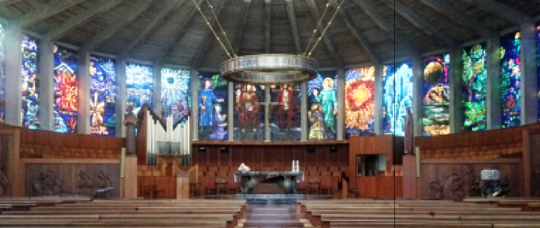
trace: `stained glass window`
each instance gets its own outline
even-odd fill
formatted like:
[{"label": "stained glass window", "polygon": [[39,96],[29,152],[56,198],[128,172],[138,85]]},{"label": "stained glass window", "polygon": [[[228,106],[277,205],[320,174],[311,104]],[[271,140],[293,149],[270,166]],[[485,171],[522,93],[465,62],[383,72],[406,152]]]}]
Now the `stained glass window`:
[{"label": "stained glass window", "polygon": [[2,24],[0,24],[0,123],[3,123],[5,114],[5,48],[4,44],[5,40],[5,30]]},{"label": "stained glass window", "polygon": [[[538,80],[537,85],[539,90],[537,94],[540,94],[540,26],[537,26],[536,30],[537,44],[537,68]],[[537,109],[538,116],[539,122],[540,120],[540,99],[538,99]]]},{"label": "stained glass window", "polygon": [[374,91],[375,75],[375,67],[367,67],[365,68],[356,68],[346,71],[345,76],[345,123],[346,137],[347,139],[353,136],[369,135],[374,134],[374,120],[375,108],[374,99],[375,95]]},{"label": "stained glass window", "polygon": [[167,68],[161,68],[161,99],[162,109],[161,113],[162,117],[167,117],[172,115],[175,125],[178,121],[184,121],[189,116],[191,104],[190,85],[190,71],[188,70]]},{"label": "stained glass window", "polygon": [[199,93],[198,101],[199,107],[199,140],[222,141],[228,139],[227,124],[228,97],[227,96],[227,81],[219,76],[219,74],[211,73],[201,73],[199,76],[199,81],[198,85]]},{"label": "stained glass window", "polygon": [[264,120],[265,108],[264,104],[265,100],[265,86],[239,83],[235,83],[234,86],[234,111],[234,141],[260,141],[264,140],[265,132]]},{"label": "stained glass window", "polygon": [[271,85],[270,87],[272,104],[270,107],[270,123],[271,141],[301,141],[301,112],[300,108],[301,102],[300,84],[283,84],[281,85]]},{"label": "stained glass window", "polygon": [[521,48],[520,33],[519,32],[503,37],[501,40],[501,80],[502,112],[502,128],[517,126],[520,126],[521,100],[521,93],[520,86],[521,82],[520,59],[520,50]]},{"label": "stained glass window", "polygon": [[90,89],[90,100],[91,114],[90,118],[91,130],[91,135],[98,135],[115,136],[116,117],[116,69],[114,60],[107,58],[95,56],[90,56],[89,69],[91,78]]},{"label": "stained glass window", "polygon": [[412,113],[412,95],[413,87],[412,76],[413,74],[411,61],[394,65],[387,65],[388,69],[386,72],[384,79],[384,94],[383,98],[384,108],[383,113],[384,119],[384,123],[383,125],[385,134],[393,134],[399,136],[404,136],[404,130],[405,118],[407,114],[407,108],[410,108]]},{"label": "stained glass window", "polygon": [[482,44],[477,44],[462,51],[461,59],[463,68],[462,73],[462,77],[463,87],[462,91],[463,97],[464,131],[477,131],[486,129],[486,108],[485,104],[486,96],[486,79],[487,75],[486,68],[486,53]]},{"label": "stained glass window", "polygon": [[147,104],[153,109],[153,70],[151,66],[142,65],[134,63],[128,63],[126,67],[126,86],[127,96],[126,98],[128,110],[131,106],[133,108],[133,112],[136,116],[143,105],[143,104]]},{"label": "stained glass window", "polygon": [[316,141],[319,140],[335,140],[336,138],[338,100],[337,99],[337,73],[334,71],[328,71],[324,72],[319,72],[319,75],[314,79],[308,82],[308,140]]},{"label": "stained glass window", "polygon": [[38,51],[38,45],[35,39],[24,35],[22,41],[22,107],[23,113],[22,122],[22,126],[32,129],[39,129],[39,96]]},{"label": "stained glass window", "polygon": [[78,87],[77,76],[78,62],[77,53],[72,51],[55,46],[54,59],[54,131],[66,133],[75,133],[76,131],[78,104]]},{"label": "stained glass window", "polygon": [[450,93],[449,79],[450,57],[449,53],[437,56],[431,56],[425,59],[424,58],[423,87],[423,115],[422,123],[424,136],[433,136],[446,134],[450,134],[450,115],[449,111]]}]

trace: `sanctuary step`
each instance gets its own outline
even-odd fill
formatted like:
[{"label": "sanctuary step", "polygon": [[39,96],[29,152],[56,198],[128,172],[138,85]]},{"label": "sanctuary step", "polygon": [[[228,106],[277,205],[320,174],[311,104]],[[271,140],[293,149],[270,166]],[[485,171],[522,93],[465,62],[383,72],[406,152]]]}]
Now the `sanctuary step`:
[{"label": "sanctuary step", "polygon": [[253,205],[249,205],[246,209],[246,220],[240,220],[237,227],[271,227],[290,228],[309,227],[313,227],[310,222],[304,219],[298,219],[296,211],[296,207],[292,205],[271,205],[267,206]]}]

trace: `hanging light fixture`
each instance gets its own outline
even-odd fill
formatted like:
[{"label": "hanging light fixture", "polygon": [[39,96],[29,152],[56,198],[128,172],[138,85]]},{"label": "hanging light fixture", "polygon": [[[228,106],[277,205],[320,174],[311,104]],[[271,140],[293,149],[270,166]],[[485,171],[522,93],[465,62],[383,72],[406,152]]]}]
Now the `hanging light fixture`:
[{"label": "hanging light fixture", "polygon": [[311,55],[323,37],[335,18],[344,0],[342,0],[331,17],[325,28],[323,29],[318,38],[315,39],[322,21],[328,10],[331,0],[326,4],[325,9],[315,28],[305,51],[302,55],[288,54],[262,54],[239,56],[235,53],[225,31],[221,25],[209,0],[205,0],[214,17],[223,37],[223,41],[212,26],[196,1],[192,0],[195,5],[218,42],[224,50],[229,58],[221,64],[220,75],[227,80],[244,83],[261,84],[278,84],[308,81],[317,77],[318,63]]}]

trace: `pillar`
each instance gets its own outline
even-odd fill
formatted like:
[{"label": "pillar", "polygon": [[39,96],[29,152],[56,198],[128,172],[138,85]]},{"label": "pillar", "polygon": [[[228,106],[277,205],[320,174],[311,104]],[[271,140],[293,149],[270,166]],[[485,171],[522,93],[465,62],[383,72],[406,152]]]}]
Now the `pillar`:
[{"label": "pillar", "polygon": [[460,133],[462,129],[463,119],[463,114],[461,102],[462,100],[462,85],[461,74],[462,70],[461,57],[461,48],[454,48],[450,53],[450,70],[449,75],[450,97],[449,111],[450,117],[450,133]]},{"label": "pillar", "polygon": [[338,85],[337,97],[338,101],[338,107],[337,124],[336,128],[337,132],[337,140],[343,140],[344,138],[344,129],[345,123],[344,119],[345,109],[344,105],[345,95],[344,89],[345,87],[345,74],[344,69],[341,67],[337,69],[338,79],[337,81]]},{"label": "pillar", "polygon": [[190,121],[192,124],[192,141],[198,141],[199,136],[198,134],[198,130],[199,124],[198,120],[199,113],[198,115],[199,110],[198,97],[198,85],[199,81],[198,76],[198,71],[193,69],[192,69],[190,73],[191,79],[190,78],[191,96],[192,103],[191,108],[191,117],[190,117],[192,121]]},{"label": "pillar", "polygon": [[537,93],[537,85],[538,80],[537,75],[537,59],[536,48],[537,42],[536,31],[536,27],[534,23],[528,23],[522,25],[520,29],[521,37],[521,54],[520,52],[521,64],[520,68],[521,72],[521,125],[527,124],[536,123],[538,118],[537,103],[538,98]]},{"label": "pillar", "polygon": [[228,82],[228,107],[227,111],[228,133],[228,141],[234,141],[234,117],[233,119],[234,113],[234,102],[235,98],[234,89],[234,83],[232,82]]},{"label": "pillar", "polygon": [[127,81],[126,72],[126,59],[118,59],[116,62],[116,67],[117,77],[116,84],[117,82],[116,101],[116,137],[126,137],[125,131],[124,120],[124,115],[126,111],[126,97],[127,93],[126,88],[126,79]]},{"label": "pillar", "polygon": [[77,133],[82,134],[90,134],[90,110],[91,112],[90,101],[91,98],[90,93],[90,83],[89,60],[90,56],[87,50],[81,49],[78,54],[78,69],[77,73],[78,87],[78,103],[77,126]]},{"label": "pillar", "polygon": [[39,113],[40,129],[49,130],[54,130],[54,68],[53,70],[54,64],[54,44],[49,40],[44,39],[40,41],[39,46],[38,52],[39,56],[38,66],[39,82],[39,91],[40,89],[39,98]]},{"label": "pillar", "polygon": [[271,142],[271,136],[270,121],[270,117],[271,113],[270,112],[270,107],[271,93],[270,89],[271,90],[269,86],[265,86],[265,104],[266,102],[265,109],[265,114],[264,118],[265,124],[265,142]]},{"label": "pillar", "polygon": [[502,109],[501,105],[502,101],[500,84],[501,86],[501,72],[500,49],[500,37],[494,37],[489,39],[488,39],[486,51],[487,65],[487,72],[486,87],[487,91],[486,96],[486,126],[487,130],[493,129],[497,129],[501,128],[502,122]]},{"label": "pillar", "polygon": [[383,108],[384,104],[383,102],[384,90],[383,86],[384,80],[384,66],[382,63],[378,63],[373,67],[375,67],[374,98],[374,109],[375,107],[374,114],[374,133],[377,135],[383,135],[384,133],[383,124],[384,120],[383,115]]},{"label": "pillar", "polygon": [[155,64],[153,68],[153,79],[154,87],[153,96],[154,94],[153,100],[154,106],[153,104],[153,109],[155,113],[163,118],[166,118],[166,116],[162,116],[163,110],[162,111],[163,108],[161,102],[161,95],[162,97],[161,90],[161,65],[159,64]]},{"label": "pillar", "polygon": [[413,101],[413,105],[412,109],[414,122],[414,136],[423,136],[423,125],[422,123],[423,113],[423,62],[421,56],[417,55],[413,57],[412,61],[413,63],[413,74],[412,78],[413,84],[413,92],[412,97]]},{"label": "pillar", "polygon": [[21,71],[22,61],[22,53],[21,49],[22,43],[22,33],[21,29],[15,25],[7,25],[5,31],[6,38],[5,42],[5,110],[4,123],[10,125],[21,126],[22,122],[22,118],[21,114],[22,110],[22,75]]},{"label": "pillar", "polygon": [[301,141],[307,141],[308,137],[308,130],[309,126],[308,121],[308,106],[307,108],[308,102],[308,94],[307,90],[308,86],[307,82],[302,82],[301,85]]}]

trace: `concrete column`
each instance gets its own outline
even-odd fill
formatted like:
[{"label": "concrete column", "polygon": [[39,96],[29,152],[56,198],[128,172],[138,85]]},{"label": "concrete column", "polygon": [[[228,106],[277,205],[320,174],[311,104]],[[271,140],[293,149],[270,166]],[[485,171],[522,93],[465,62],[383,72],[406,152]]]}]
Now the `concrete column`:
[{"label": "concrete column", "polygon": [[308,122],[308,116],[307,111],[308,113],[308,106],[307,108],[308,102],[308,95],[307,90],[308,86],[307,82],[302,82],[301,85],[301,141],[307,141],[308,137],[308,127],[309,129]]},{"label": "concrete column", "polygon": [[537,75],[537,61],[536,48],[537,42],[536,31],[536,27],[534,23],[521,25],[521,51],[520,56],[521,60],[521,64],[520,68],[521,72],[521,124],[523,125],[537,122],[538,117],[537,108],[537,84],[538,80]]},{"label": "concrete column", "polygon": [[488,130],[493,129],[497,129],[501,128],[502,122],[502,109],[501,105],[502,101],[500,84],[501,86],[501,72],[500,49],[500,37],[494,37],[489,39],[488,39],[486,51],[487,65],[487,70],[486,87],[487,91],[486,96],[486,127]]},{"label": "concrete column", "polygon": [[77,74],[78,86],[78,95],[79,93],[78,102],[77,127],[77,133],[82,134],[90,134],[90,98],[91,100],[90,91],[90,84],[89,59],[90,57],[89,52],[83,49],[79,51],[78,56],[78,69]]},{"label": "concrete column", "polygon": [[271,113],[270,112],[270,107],[271,91],[269,87],[270,86],[266,86],[265,93],[265,104],[266,102],[265,109],[265,119],[264,117],[265,125],[265,142],[271,142],[271,136],[270,121],[270,117]]},{"label": "concrete column", "polygon": [[153,68],[153,79],[154,87],[153,96],[154,94],[153,100],[154,106],[153,104],[153,109],[155,113],[156,113],[163,118],[167,118],[164,116],[162,116],[162,112],[161,95],[162,97],[161,88],[161,65],[159,64],[155,64]]},{"label": "concrete column", "polygon": [[227,118],[228,126],[228,141],[234,141],[234,117],[233,119],[234,113],[234,102],[235,98],[234,89],[234,83],[232,82],[228,82],[228,94],[227,98],[228,106]]},{"label": "concrete column", "polygon": [[116,99],[116,137],[126,137],[126,132],[124,122],[124,115],[126,112],[126,98],[127,94],[126,87],[126,79],[127,81],[126,72],[126,59],[118,59],[116,62],[116,66],[117,76],[116,80],[117,84]]},{"label": "concrete column", "polygon": [[192,102],[191,108],[191,112],[192,134],[192,141],[198,141],[199,137],[198,132],[199,126],[198,111],[199,113],[198,95],[199,91],[198,90],[198,85],[199,81],[198,76],[198,72],[199,71],[192,69],[190,73],[191,77],[190,83],[191,91],[191,98]]},{"label": "concrete column", "polygon": [[414,122],[414,136],[423,136],[423,125],[422,123],[423,113],[423,62],[421,56],[418,55],[413,57],[412,61],[413,63],[413,79],[412,77],[413,85],[413,92],[412,96],[413,100],[413,105],[412,109]]},{"label": "concrete column", "polygon": [[462,83],[461,74],[462,70],[461,55],[461,49],[457,48],[451,50],[450,55],[451,60],[450,63],[449,81],[450,89],[450,102],[449,106],[450,122],[450,133],[460,133],[462,130],[463,120],[462,97]]},{"label": "concrete column", "polygon": [[38,51],[39,57],[38,65],[39,89],[40,90],[39,97],[39,107],[40,105],[39,113],[40,129],[49,130],[54,130],[54,67],[54,44],[49,40],[41,40],[39,43],[39,47]]},{"label": "concrete column", "polygon": [[343,140],[344,138],[344,131],[345,123],[344,119],[345,109],[344,105],[345,106],[344,102],[345,98],[345,74],[344,69],[341,67],[337,69],[338,79],[336,83],[338,83],[338,89],[337,94],[338,104],[337,127],[336,125],[337,135],[337,140]]},{"label": "concrete column", "polygon": [[22,43],[22,32],[20,28],[15,25],[7,25],[5,31],[6,38],[5,41],[5,110],[4,123],[9,125],[20,126],[22,125],[22,118],[21,114],[22,110],[22,72],[21,68],[22,64],[22,53],[21,49]]},{"label": "concrete column", "polygon": [[374,98],[374,109],[375,107],[374,114],[374,133],[377,135],[384,135],[383,128],[383,124],[384,120],[383,115],[383,106],[384,106],[383,102],[384,90],[383,86],[384,78],[384,66],[382,63],[378,63],[373,67],[375,67]]}]

